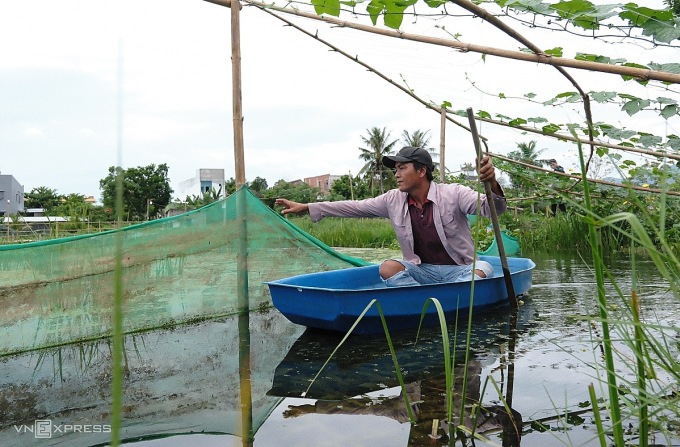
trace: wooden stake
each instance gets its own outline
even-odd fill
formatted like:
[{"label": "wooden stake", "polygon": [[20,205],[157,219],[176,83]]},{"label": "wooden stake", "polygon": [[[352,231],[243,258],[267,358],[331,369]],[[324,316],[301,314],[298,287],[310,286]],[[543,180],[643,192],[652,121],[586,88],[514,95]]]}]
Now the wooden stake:
[{"label": "wooden stake", "polygon": [[244,156],[243,127],[242,105],[241,84],[241,63],[240,40],[240,9],[241,5],[239,1],[232,1],[230,6],[231,14],[231,39],[232,61],[232,91],[233,113],[234,152],[235,168],[235,181],[237,189],[246,183],[245,175]]}]

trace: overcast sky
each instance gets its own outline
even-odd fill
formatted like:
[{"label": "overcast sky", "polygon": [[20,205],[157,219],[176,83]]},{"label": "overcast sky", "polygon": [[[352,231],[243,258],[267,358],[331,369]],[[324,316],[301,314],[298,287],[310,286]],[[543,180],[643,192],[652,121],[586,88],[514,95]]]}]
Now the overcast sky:
[{"label": "overcast sky", "polygon": [[[0,173],[13,175],[28,192],[39,185],[56,189],[59,194],[76,193],[100,197],[99,182],[118,161],[117,146],[121,142],[123,168],[167,163],[172,186],[195,175],[199,168],[225,168],[227,178],[235,176],[232,128],[230,14],[229,9],[199,0],[61,0],[0,0]],[[369,127],[384,127],[398,140],[403,130],[430,130],[431,146],[439,148],[440,116],[355,63],[257,9],[247,6],[241,13],[242,85],[246,180],[264,176],[271,186],[279,179],[292,180],[315,175],[357,173],[362,166],[358,150]],[[560,123],[582,122],[580,107],[547,108],[532,103],[483,94],[521,96],[532,91],[542,101],[559,92],[574,90],[553,68],[458,51],[327,26],[317,21],[288,17],[300,25],[368,63],[427,100],[452,102],[454,109],[482,109],[511,116],[543,116]],[[648,50],[639,45],[610,44],[580,39],[571,44],[565,33],[547,33],[514,24],[541,48],[564,47],[564,57],[573,57],[576,52],[592,52],[639,62],[677,62],[676,50]],[[446,22],[406,18],[402,30],[441,37],[461,32],[460,41],[516,50],[520,47],[477,19],[466,17]],[[490,150],[504,154],[533,139],[567,168],[576,167],[575,146],[484,124],[479,131],[490,139]],[[662,136],[679,132],[677,116],[667,123],[648,112],[628,121],[626,115],[595,107],[595,120],[644,129]],[[659,89],[640,89],[632,82],[623,82],[620,77],[569,70],[586,91],[615,90],[653,97],[671,95]],[[455,172],[462,163],[475,160],[470,134],[449,123],[446,130],[447,168]],[[122,127],[118,127],[118,105],[122,105]],[[340,18],[355,20],[346,12]]]}]

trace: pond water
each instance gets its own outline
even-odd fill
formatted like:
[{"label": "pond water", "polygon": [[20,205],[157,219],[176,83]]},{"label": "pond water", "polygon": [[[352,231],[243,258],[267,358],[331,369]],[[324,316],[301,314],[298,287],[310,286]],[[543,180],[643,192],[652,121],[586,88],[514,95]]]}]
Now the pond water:
[{"label": "pond water", "polygon": [[[366,446],[449,445],[446,423],[445,376],[441,332],[429,327],[416,339],[415,330],[390,334],[416,422],[411,424],[385,336],[351,336],[324,367],[341,338],[338,334],[308,330],[289,322],[274,309],[241,317],[223,318],[151,333],[131,335],[126,338],[125,402],[123,416],[123,437],[134,446],[242,445],[242,427],[253,428],[253,446]],[[594,383],[597,395],[607,395],[596,377],[603,363],[598,343],[599,327],[588,317],[596,316],[594,274],[584,259],[553,255],[532,257],[536,264],[531,292],[524,297],[515,321],[505,307],[473,316],[468,352],[466,348],[467,317],[448,323],[454,352],[454,414],[459,413],[461,399],[480,402],[486,413],[477,418],[476,427],[489,441],[477,441],[475,445],[510,445],[533,446],[559,445],[598,446],[587,386]],[[0,446],[103,445],[109,440],[111,343],[101,341],[0,358]],[[680,306],[651,262],[637,260],[634,272],[626,260],[612,261],[608,268],[622,290],[630,291],[633,284],[642,300],[643,317],[663,327],[678,328]],[[388,251],[349,251],[353,255],[376,261],[392,255]],[[513,409],[516,420],[521,420],[520,441],[504,409],[504,401]],[[37,438],[40,421],[51,424],[50,437]],[[678,334],[666,345],[678,357]],[[656,445],[671,445],[680,441],[657,438]],[[241,393],[245,389],[247,398],[251,405],[242,406]],[[467,411],[474,407],[467,405],[464,424],[473,426]],[[615,343],[619,353],[625,356],[627,346]],[[244,333],[250,344],[249,356],[244,349]]]}]

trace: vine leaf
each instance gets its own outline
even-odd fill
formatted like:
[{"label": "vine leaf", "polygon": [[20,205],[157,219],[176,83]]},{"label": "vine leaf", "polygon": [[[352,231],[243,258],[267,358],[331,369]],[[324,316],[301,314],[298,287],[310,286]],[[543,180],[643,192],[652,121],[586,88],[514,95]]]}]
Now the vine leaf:
[{"label": "vine leaf", "polygon": [[663,107],[661,111],[661,116],[667,120],[671,117],[677,115],[679,111],[678,105],[676,104],[671,104]]},{"label": "vine leaf", "polygon": [[599,103],[604,103],[608,102],[612,100],[617,97],[617,92],[590,92],[590,97],[595,101]]},{"label": "vine leaf", "polygon": [[312,0],[312,4],[314,5],[315,12],[319,15],[326,14],[337,17],[340,15],[340,0]]},{"label": "vine leaf", "polygon": [[645,99],[637,98],[627,102],[623,105],[622,110],[626,112],[630,117],[646,107],[650,105],[650,101]]},{"label": "vine leaf", "polygon": [[545,54],[557,57],[562,57],[563,55],[563,48],[561,47],[557,47],[543,51],[545,52]]}]

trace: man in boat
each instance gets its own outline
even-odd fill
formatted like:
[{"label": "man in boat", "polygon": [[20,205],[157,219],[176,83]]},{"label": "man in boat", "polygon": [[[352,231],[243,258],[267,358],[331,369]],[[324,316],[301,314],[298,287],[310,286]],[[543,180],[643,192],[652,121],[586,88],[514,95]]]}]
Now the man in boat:
[{"label": "man in boat", "polygon": [[[467,215],[476,213],[479,204],[481,215],[490,217],[490,207],[486,195],[459,184],[439,184],[433,181],[434,164],[428,151],[422,148],[406,146],[396,154],[384,156],[381,163],[394,170],[398,187],[377,197],[367,199],[303,204],[280,198],[275,203],[284,207],[281,214],[309,212],[312,221],[316,222],[325,217],[381,217],[390,219],[401,248],[403,259],[399,260],[393,259],[384,261],[379,268],[380,275],[387,286],[398,286],[463,281],[471,280],[475,252]],[[479,170],[479,180],[490,184],[497,214],[504,212],[507,207],[503,191],[496,178],[490,156],[486,155],[481,160]],[[474,265],[476,278],[491,277],[494,269],[489,263],[477,260]]]}]

